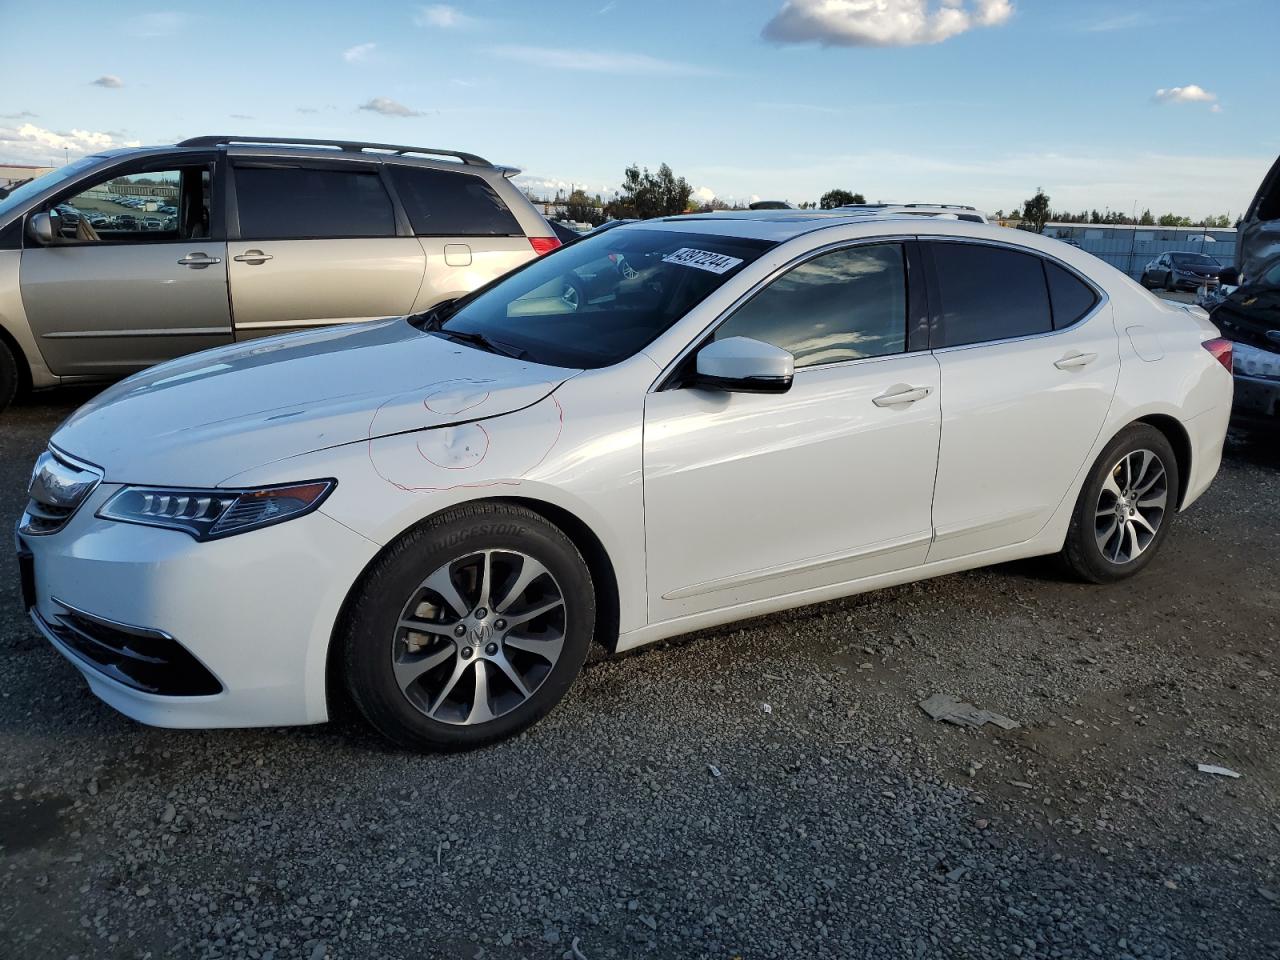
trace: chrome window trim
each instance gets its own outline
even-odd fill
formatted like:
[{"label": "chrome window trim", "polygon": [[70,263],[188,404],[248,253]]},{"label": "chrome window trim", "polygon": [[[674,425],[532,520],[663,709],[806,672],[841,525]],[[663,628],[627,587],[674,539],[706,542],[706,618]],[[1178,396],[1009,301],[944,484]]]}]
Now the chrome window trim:
[{"label": "chrome window trim", "polygon": [[[920,238],[910,234],[892,234],[881,236],[833,241],[801,253],[776,268],[736,299],[692,338],[651,384],[646,394],[661,392],[663,383],[707,335],[725,322],[748,301],[783,275],[806,262],[838,250],[860,246],[893,243],[903,244]],[[876,357],[855,358],[823,364],[813,364],[795,368],[796,376],[805,370],[815,370],[875,360],[881,360],[913,355],[917,356],[930,351],[922,350],[881,355]],[[904,345],[906,341],[906,319],[904,315]]]},{"label": "chrome window trim", "polygon": [[[1060,267],[1092,289],[1098,298],[1093,308],[1068,326],[1043,332],[956,345],[932,348],[933,354],[943,354],[1000,344],[1016,343],[1035,339],[1046,338],[1069,332],[1092,320],[1110,300],[1109,293],[1095,282],[1075,268],[1053,255],[1036,249],[986,238],[974,238],[938,235],[934,236],[925,235],[915,238],[923,242],[949,242],[994,247],[1042,258]],[[939,309],[942,304],[930,304],[931,312]],[[1046,296],[1050,298],[1050,307],[1052,312],[1051,298],[1046,287]]]}]

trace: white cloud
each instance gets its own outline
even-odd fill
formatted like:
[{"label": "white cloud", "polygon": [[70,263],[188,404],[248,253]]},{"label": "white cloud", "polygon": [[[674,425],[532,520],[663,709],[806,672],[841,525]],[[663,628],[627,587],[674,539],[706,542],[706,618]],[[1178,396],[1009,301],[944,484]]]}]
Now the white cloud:
[{"label": "white cloud", "polygon": [[1216,95],[1195,84],[1189,84],[1185,86],[1158,89],[1154,95],[1155,101],[1163,103],[1185,103],[1204,102],[1213,103],[1218,99]]},{"label": "white cloud", "polygon": [[1215,103],[1210,108],[1211,112],[1216,113],[1222,113],[1222,107],[1219,103]]},{"label": "white cloud", "polygon": [[378,113],[385,116],[400,117],[413,117],[422,115],[422,111],[416,110],[387,97],[375,97],[359,106],[359,109]]},{"label": "white cloud", "polygon": [[138,38],[156,38],[173,36],[181,30],[187,19],[184,14],[174,11],[159,11],[128,18],[124,24],[126,32]]},{"label": "white cloud", "polygon": [[1007,22],[1015,12],[1011,0],[941,0],[936,4],[931,0],[787,0],[781,9],[763,28],[763,37],[778,43],[818,43],[825,46],[903,46],[938,43],[978,27],[993,27]]},{"label": "white cloud", "polygon": [[656,58],[645,54],[579,49],[553,48],[518,45],[506,45],[492,48],[489,52],[498,57],[527,64],[538,68],[634,76],[682,76],[709,75],[717,72],[704,67]]},{"label": "white cloud", "polygon": [[0,114],[0,119],[5,119],[16,120],[33,118],[37,116],[34,112],[27,110],[23,110],[15,113]]},{"label": "white cloud", "polygon": [[124,83],[122,79],[115,75],[106,74],[101,76],[95,80],[91,81],[91,85],[95,85],[101,87],[111,89],[118,89],[124,87]]},{"label": "white cloud", "polygon": [[691,195],[691,199],[700,203],[709,203],[717,197],[716,193],[707,187],[704,186],[694,189]]},{"label": "white cloud", "polygon": [[446,4],[435,4],[421,7],[413,19],[417,26],[445,29],[467,26],[474,23],[474,19],[453,6]]},{"label": "white cloud", "polygon": [[122,139],[116,134],[75,129],[65,133],[55,132],[27,123],[15,128],[0,126],[0,159],[15,162],[29,162],[45,164],[55,161],[59,166],[65,157],[76,158],[90,153],[122,147],[140,145],[140,141]]},{"label": "white cloud", "polygon": [[355,63],[365,61],[368,57],[375,49],[377,45],[373,42],[366,42],[351,47],[343,51],[342,58],[349,63]]},{"label": "white cloud", "polygon": [[1141,25],[1148,19],[1147,14],[1140,12],[1132,12],[1114,16],[1086,25],[1083,29],[1088,32],[1109,32],[1128,29]]}]

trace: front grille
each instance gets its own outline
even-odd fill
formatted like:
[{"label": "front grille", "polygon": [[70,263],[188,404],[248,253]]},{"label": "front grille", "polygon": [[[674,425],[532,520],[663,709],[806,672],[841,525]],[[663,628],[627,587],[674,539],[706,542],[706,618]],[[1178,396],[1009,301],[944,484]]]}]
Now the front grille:
[{"label": "front grille", "polygon": [[76,459],[51,447],[37,460],[28,489],[29,500],[19,525],[20,532],[34,536],[48,535],[62,529],[103,478],[103,471],[94,465]]},{"label": "front grille", "polygon": [[54,602],[63,610],[50,621],[33,609],[32,614],[45,630],[77,656],[107,676],[141,692],[171,696],[196,696],[217,694],[223,689],[217,678],[174,638],[161,631],[130,626],[99,618],[67,606],[54,598]]}]

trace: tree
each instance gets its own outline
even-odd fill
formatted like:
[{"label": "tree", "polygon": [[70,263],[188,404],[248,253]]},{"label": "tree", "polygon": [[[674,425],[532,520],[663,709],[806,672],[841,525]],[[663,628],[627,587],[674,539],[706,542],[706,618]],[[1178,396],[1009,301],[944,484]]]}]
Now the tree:
[{"label": "tree", "polygon": [[565,204],[566,216],[576,222],[584,222],[597,226],[604,221],[604,213],[598,197],[593,201],[582,189],[575,189],[570,194]]},{"label": "tree", "polygon": [[1138,222],[1142,226],[1155,226],[1155,220],[1151,213],[1150,209],[1144,209],[1144,210]]},{"label": "tree", "polygon": [[605,207],[605,214],[617,218],[632,218],[647,219],[684,213],[688,207],[692,188],[684,177],[677,178],[667,164],[663,163],[655,174],[634,164],[626,168],[620,195]]},{"label": "tree", "polygon": [[1050,212],[1050,198],[1044,193],[1042,188],[1038,187],[1036,195],[1024,202],[1022,219],[1029,222],[1037,233],[1043,233],[1044,227],[1049,218]]},{"label": "tree", "polygon": [[862,204],[866,203],[864,195],[837,188],[829,191],[820,198],[819,205],[821,209],[831,209],[842,206],[854,204]]}]

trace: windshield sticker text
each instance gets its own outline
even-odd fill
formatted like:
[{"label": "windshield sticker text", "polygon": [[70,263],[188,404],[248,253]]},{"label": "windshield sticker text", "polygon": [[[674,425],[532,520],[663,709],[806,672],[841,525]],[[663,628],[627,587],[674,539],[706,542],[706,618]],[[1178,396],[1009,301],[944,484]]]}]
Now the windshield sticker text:
[{"label": "windshield sticker text", "polygon": [[663,262],[676,264],[695,268],[718,274],[722,274],[743,263],[742,259],[694,248],[681,248],[663,257]]}]

